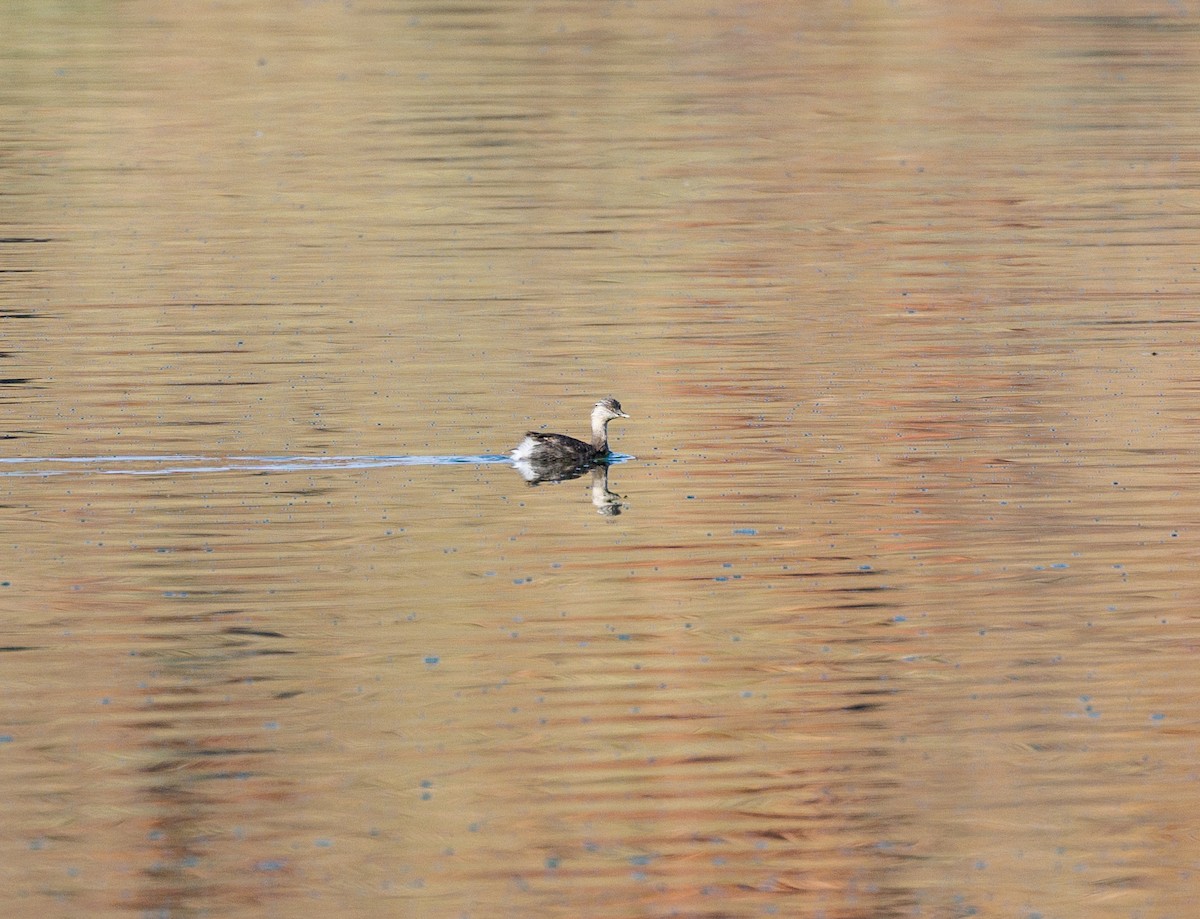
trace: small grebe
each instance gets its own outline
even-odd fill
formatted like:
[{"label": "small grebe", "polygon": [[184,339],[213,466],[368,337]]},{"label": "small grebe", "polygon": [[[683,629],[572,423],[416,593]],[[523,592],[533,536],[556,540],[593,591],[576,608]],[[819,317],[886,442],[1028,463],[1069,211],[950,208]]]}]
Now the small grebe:
[{"label": "small grebe", "polygon": [[607,438],[607,423],[616,418],[629,418],[616,399],[608,398],[596,403],[591,415],[592,429],[592,444],[562,434],[527,432],[525,439],[510,454],[515,462],[546,466],[578,466],[602,461],[609,453]]}]

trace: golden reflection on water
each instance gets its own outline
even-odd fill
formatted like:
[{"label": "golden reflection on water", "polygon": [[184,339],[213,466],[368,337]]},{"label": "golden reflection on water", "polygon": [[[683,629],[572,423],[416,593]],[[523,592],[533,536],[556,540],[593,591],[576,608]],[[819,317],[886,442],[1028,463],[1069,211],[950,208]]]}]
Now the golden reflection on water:
[{"label": "golden reflection on water", "polygon": [[[7,915],[672,916],[1188,916],[1193,884],[1195,576],[1194,432],[1197,20],[1185,10],[812,4],[186,6],[132,3],[92,10],[17,3],[4,12],[0,237],[4,450],[0,465],[4,690],[0,713],[0,772],[11,792],[0,860]],[[504,463],[407,464],[504,453],[531,426],[582,435],[592,401],[610,394],[629,411],[612,445],[635,458],[598,475],[532,487]]]}]

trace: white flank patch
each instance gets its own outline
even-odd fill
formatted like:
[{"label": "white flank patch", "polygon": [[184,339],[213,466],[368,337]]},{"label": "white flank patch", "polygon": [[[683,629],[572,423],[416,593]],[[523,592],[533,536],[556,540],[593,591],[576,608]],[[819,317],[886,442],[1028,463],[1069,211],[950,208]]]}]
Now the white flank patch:
[{"label": "white flank patch", "polygon": [[512,450],[511,456],[514,461],[527,461],[531,458],[539,442],[532,438],[528,437]]}]

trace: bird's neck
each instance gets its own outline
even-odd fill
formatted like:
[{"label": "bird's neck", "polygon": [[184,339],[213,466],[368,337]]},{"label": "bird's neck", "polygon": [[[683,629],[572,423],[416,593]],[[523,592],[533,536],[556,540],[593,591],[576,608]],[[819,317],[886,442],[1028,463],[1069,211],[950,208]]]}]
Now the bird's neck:
[{"label": "bird's neck", "polygon": [[608,420],[604,419],[599,416],[593,416],[592,421],[592,447],[599,453],[603,453],[607,452],[607,426]]}]

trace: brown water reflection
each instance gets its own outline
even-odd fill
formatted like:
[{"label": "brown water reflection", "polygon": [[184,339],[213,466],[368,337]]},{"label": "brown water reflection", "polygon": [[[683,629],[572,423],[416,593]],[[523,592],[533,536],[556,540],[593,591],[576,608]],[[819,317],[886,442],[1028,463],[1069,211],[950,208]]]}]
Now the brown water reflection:
[{"label": "brown water reflection", "polygon": [[[1194,704],[1197,505],[1194,494],[1197,199],[1197,18],[1179,7],[772,4],[569,5],[343,4],[180,6],[132,2],[104,8],[11,3],[0,16],[0,273],[2,687],[0,765],[10,804],[0,844],[4,915],[551,917],[1165,917],[1190,915],[1197,848],[1187,815],[1196,802]],[[609,394],[630,412],[613,445],[636,458],[595,475],[532,487],[495,457],[532,427],[579,433],[593,400]]]}]

